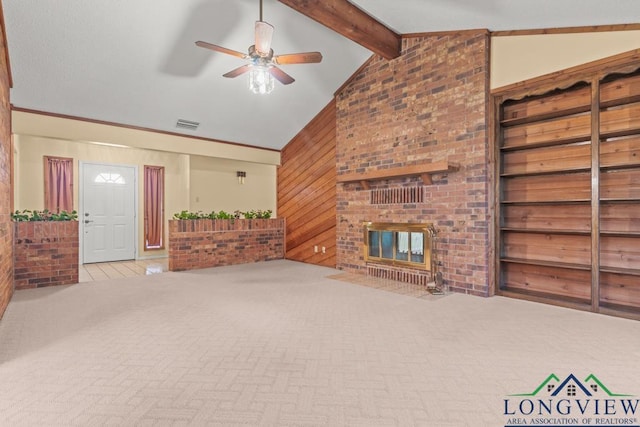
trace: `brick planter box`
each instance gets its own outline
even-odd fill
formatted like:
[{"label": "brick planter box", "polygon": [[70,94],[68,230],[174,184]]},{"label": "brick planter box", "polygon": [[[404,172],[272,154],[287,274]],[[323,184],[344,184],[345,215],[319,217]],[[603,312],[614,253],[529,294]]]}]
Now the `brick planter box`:
[{"label": "brick planter box", "polygon": [[277,218],[273,219],[241,219],[229,220],[225,219],[169,220],[169,271],[178,271],[273,260],[284,258],[284,219]]},{"label": "brick planter box", "polygon": [[14,255],[15,259],[14,278],[14,285],[16,290],[78,283],[79,269],[79,244],[78,221],[38,221],[36,222],[14,222]]}]

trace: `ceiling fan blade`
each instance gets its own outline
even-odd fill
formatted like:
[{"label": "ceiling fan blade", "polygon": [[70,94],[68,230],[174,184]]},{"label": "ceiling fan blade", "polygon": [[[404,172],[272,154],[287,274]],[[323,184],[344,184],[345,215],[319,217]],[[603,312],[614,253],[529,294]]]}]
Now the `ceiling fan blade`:
[{"label": "ceiling fan blade", "polygon": [[282,55],[278,55],[273,58],[274,62],[281,65],[290,64],[315,63],[321,62],[322,58],[322,54],[319,52],[303,52],[305,53],[286,54]]},{"label": "ceiling fan blade", "polygon": [[251,67],[251,65],[247,64],[242,66],[228,72],[223,75],[223,77],[232,78],[236,77],[247,72]]},{"label": "ceiling fan blade", "polygon": [[289,75],[280,69],[274,66],[268,68],[270,74],[275,78],[281,83],[284,85],[287,85],[292,83],[296,80]]},{"label": "ceiling fan blade", "polygon": [[195,44],[200,47],[223,53],[224,53],[244,59],[248,56],[244,53],[222,47],[217,45],[202,41],[197,41]]},{"label": "ceiling fan blade", "polygon": [[273,26],[263,21],[256,21],[255,26],[255,47],[256,51],[259,55],[264,57],[269,56],[270,52],[270,48],[272,40],[274,30]]}]

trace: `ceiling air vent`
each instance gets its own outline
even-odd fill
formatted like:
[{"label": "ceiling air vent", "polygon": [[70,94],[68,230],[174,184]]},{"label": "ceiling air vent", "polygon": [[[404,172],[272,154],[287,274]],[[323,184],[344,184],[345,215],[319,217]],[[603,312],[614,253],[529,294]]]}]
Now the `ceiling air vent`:
[{"label": "ceiling air vent", "polygon": [[189,130],[196,131],[200,123],[198,122],[191,121],[182,119],[179,119],[176,123],[176,128],[184,129]]}]

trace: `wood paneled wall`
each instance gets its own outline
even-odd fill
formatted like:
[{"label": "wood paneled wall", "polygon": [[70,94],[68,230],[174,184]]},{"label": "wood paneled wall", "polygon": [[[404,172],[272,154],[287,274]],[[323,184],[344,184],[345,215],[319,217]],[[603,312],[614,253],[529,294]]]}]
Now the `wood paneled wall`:
[{"label": "wood paneled wall", "polygon": [[336,267],[336,102],[332,100],[281,152],[282,165],[278,168],[278,217],[286,218],[286,259],[331,267]]}]

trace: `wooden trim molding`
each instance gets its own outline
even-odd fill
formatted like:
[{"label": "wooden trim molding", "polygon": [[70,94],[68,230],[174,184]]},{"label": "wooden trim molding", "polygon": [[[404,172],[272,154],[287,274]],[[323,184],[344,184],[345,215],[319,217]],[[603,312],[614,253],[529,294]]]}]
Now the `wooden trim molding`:
[{"label": "wooden trim molding", "polygon": [[[591,249],[591,266],[592,272],[600,272],[601,266],[600,252],[601,248],[600,235],[601,231],[600,226],[600,205],[601,201],[600,190],[600,155],[601,151],[600,147],[601,137],[601,106],[600,101],[601,95],[599,79],[593,78],[591,82],[591,106],[590,110],[591,122],[591,152],[599,154],[591,156]],[[598,274],[591,274],[591,310],[598,313],[600,306],[600,279]],[[598,248],[598,250],[593,250],[593,248]]]},{"label": "wooden trim molding", "polygon": [[62,114],[42,111],[18,107],[12,105],[11,108],[12,111],[36,114],[58,118],[74,120],[91,123],[116,127],[159,134],[178,137],[205,141],[236,146],[256,149],[275,152],[280,152],[281,150],[271,148],[255,146],[253,145],[227,141],[203,137],[179,133],[175,132],[163,131],[155,129],[117,123],[100,120]]},{"label": "wooden trim molding", "polygon": [[594,32],[630,31],[640,30],[640,23],[634,23],[632,24],[598,25],[594,26],[583,26],[565,27],[538,29],[516,30],[493,31],[490,35],[495,37],[506,36],[538,35],[553,34],[587,33]]},{"label": "wooden trim molding", "polygon": [[478,28],[479,29],[457,30],[438,31],[432,32],[428,32],[406,33],[401,35],[402,39],[426,37],[443,36],[476,34],[491,34],[488,29]]},{"label": "wooden trim molding", "polygon": [[580,81],[589,82],[594,74],[602,76],[617,72],[624,73],[631,72],[640,67],[640,48],[629,51],[605,58],[554,72],[530,79],[493,89],[490,95],[504,99],[518,99],[520,97],[546,93],[555,89],[564,89]]},{"label": "wooden trim molding", "polygon": [[[14,134],[10,134],[9,147],[10,148],[9,155],[9,164],[10,169],[9,184],[12,191],[10,191],[10,212],[14,212],[15,208],[15,160],[16,162],[15,155],[15,143]],[[0,311],[0,317],[1,315],[1,309]]]}]

